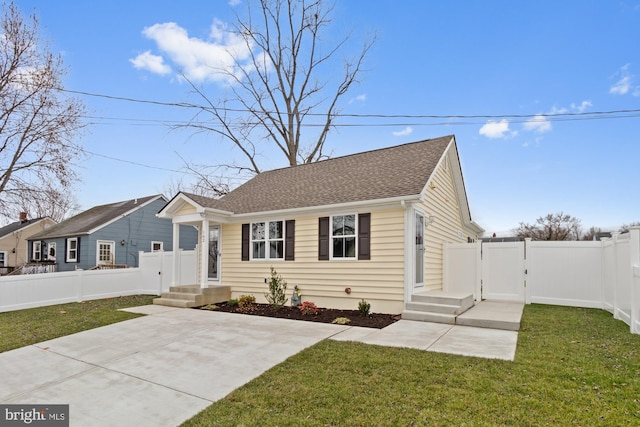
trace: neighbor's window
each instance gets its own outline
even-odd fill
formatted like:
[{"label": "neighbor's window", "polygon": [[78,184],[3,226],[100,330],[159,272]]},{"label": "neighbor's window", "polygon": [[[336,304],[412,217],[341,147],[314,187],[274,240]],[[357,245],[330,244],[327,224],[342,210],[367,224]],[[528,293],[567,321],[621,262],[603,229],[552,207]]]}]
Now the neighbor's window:
[{"label": "neighbor's window", "polygon": [[350,215],[340,215],[331,217],[331,230],[332,252],[332,257],[340,259],[356,259],[356,217],[355,213]]},{"label": "neighbor's window", "polygon": [[6,251],[0,251],[0,267],[6,267],[8,262],[8,252]]},{"label": "neighbor's window", "polygon": [[78,256],[78,239],[76,238],[69,238],[67,239],[66,250],[66,262],[77,262]]},{"label": "neighbor's window", "polygon": [[37,241],[39,242],[33,242],[33,259],[37,261],[41,260],[42,256],[41,249],[41,242]]},{"label": "neighbor's window", "polygon": [[151,244],[152,248],[152,252],[162,251],[163,249],[163,242],[161,241],[152,241]]},{"label": "neighbor's window", "polygon": [[284,232],[283,221],[271,221],[267,222],[259,222],[251,224],[251,251],[252,259],[262,259],[279,260],[284,259]]}]

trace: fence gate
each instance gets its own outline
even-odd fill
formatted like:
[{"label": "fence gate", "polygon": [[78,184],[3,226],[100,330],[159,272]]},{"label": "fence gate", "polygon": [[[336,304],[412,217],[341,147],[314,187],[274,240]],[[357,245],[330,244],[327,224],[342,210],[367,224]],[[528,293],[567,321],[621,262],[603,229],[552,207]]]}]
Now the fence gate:
[{"label": "fence gate", "polygon": [[482,299],[517,301],[525,302],[525,242],[499,242],[493,243],[482,244]]}]

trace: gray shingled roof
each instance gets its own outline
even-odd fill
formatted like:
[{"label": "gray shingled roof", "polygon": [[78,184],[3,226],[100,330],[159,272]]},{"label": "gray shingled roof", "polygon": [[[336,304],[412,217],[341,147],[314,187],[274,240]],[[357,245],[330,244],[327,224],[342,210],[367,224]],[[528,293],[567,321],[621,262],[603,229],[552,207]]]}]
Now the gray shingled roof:
[{"label": "gray shingled roof", "polygon": [[154,195],[141,198],[118,202],[94,207],[87,210],[55,225],[46,230],[31,236],[29,240],[65,237],[71,236],[86,235],[92,230],[115,219],[124,214],[154,199],[161,197],[161,195]]},{"label": "gray shingled roof", "polygon": [[0,228],[0,238],[4,237],[12,233],[39,221],[45,218],[38,218],[22,221],[17,221]]},{"label": "gray shingled roof", "polygon": [[215,199],[184,193],[201,206],[233,212],[237,214],[330,205],[353,202],[374,200],[420,194],[453,137],[452,135],[330,159],[314,163],[263,172],[221,198]]}]

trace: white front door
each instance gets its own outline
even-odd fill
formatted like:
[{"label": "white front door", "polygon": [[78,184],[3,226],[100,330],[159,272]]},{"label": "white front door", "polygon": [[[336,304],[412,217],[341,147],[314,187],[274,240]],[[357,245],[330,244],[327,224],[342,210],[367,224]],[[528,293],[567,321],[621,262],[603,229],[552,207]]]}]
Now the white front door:
[{"label": "white front door", "polygon": [[97,265],[111,265],[115,264],[115,242],[111,241],[106,241],[98,240],[97,243],[97,259],[96,261]]},{"label": "white front door", "polygon": [[220,281],[220,226],[210,226],[209,229],[208,268],[208,280],[213,281]]},{"label": "white front door", "polygon": [[424,287],[424,254],[425,250],[424,243],[424,215],[416,211],[414,221],[414,284],[414,288],[420,288]]}]

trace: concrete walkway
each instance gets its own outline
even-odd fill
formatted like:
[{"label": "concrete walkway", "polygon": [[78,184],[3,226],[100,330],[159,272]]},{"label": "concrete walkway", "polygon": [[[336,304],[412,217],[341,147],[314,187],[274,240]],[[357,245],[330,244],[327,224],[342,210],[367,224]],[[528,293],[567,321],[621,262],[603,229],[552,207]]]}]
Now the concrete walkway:
[{"label": "concrete walkway", "polygon": [[170,426],[177,425],[287,358],[324,339],[353,340],[373,344],[420,348],[433,351],[513,360],[518,332],[436,324],[402,320],[382,330],[215,312],[173,308],[155,305],[128,309],[147,316],[63,337],[0,354],[0,404],[70,404],[71,426]]}]

